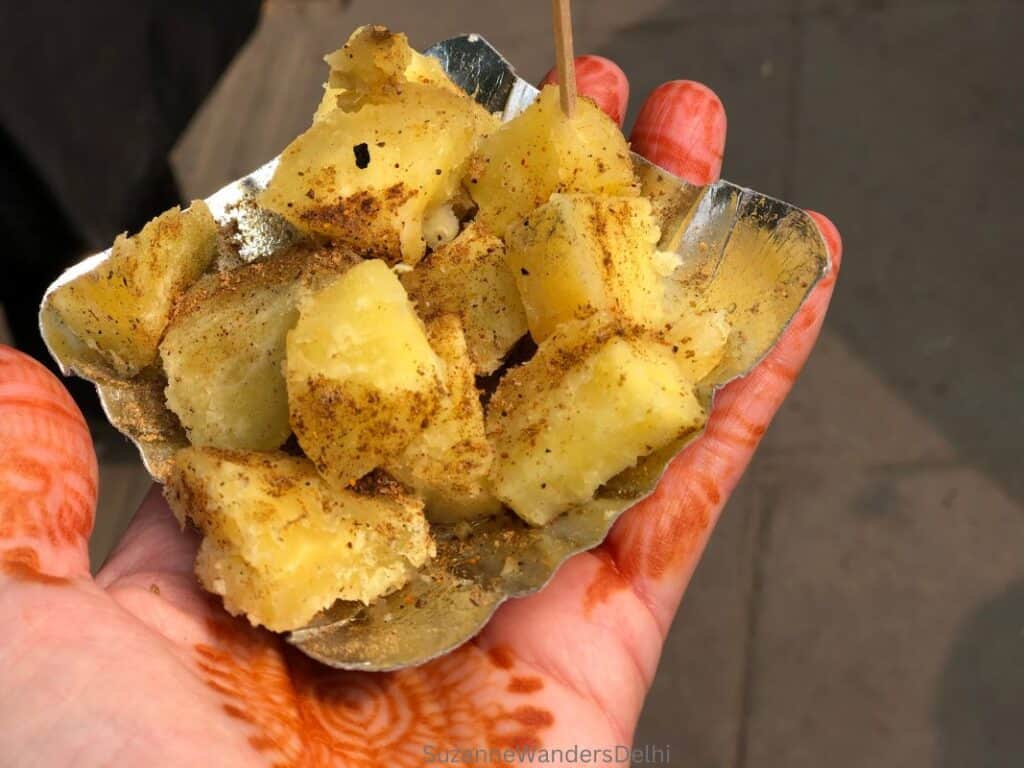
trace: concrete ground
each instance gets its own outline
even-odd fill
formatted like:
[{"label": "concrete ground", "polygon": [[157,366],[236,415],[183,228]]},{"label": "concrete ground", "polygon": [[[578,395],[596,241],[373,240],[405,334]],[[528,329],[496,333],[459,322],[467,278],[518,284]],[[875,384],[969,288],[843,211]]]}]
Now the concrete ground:
[{"label": "concrete ground", "polygon": [[[639,744],[672,745],[673,764],[699,767],[1024,766],[1024,473],[1016,440],[1024,431],[1024,357],[1021,353],[1024,229],[1018,224],[1019,179],[1024,172],[1023,3],[1005,0],[577,0],[576,47],[615,58],[633,80],[633,115],[645,93],[663,80],[679,77],[702,80],[720,93],[731,118],[725,177],[831,215],[842,230],[846,247],[842,278],[821,344],[725,514],[676,621],[636,738]],[[175,168],[187,196],[201,197],[271,157],[306,125],[322,81],[321,54],[340,44],[355,25],[373,21],[407,31],[420,46],[465,30],[482,32],[530,78],[539,79],[551,61],[546,2],[379,0],[276,2],[268,4],[266,19],[175,150]],[[103,502],[93,553],[101,558],[147,483],[118,437],[100,433]]]}]

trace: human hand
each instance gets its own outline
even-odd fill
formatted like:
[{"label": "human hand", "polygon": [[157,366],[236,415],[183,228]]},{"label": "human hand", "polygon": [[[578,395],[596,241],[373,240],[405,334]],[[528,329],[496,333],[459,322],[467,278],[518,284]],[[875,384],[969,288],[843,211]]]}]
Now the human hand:
[{"label": "human hand", "polygon": [[[442,760],[446,750],[493,750],[490,755],[459,753],[463,763],[501,765],[503,750],[571,747],[607,749],[597,764],[629,765],[615,746],[629,744],[669,626],[715,522],[819,334],[838,271],[841,246],[837,231],[825,217],[812,213],[829,246],[833,269],[812,294],[773,351],[751,374],[720,391],[706,431],[673,462],[654,494],[621,517],[602,547],[570,559],[542,592],[504,605],[477,638],[447,656],[415,669],[391,673],[338,672],[312,662],[271,634],[228,616],[218,602],[203,592],[192,572],[196,535],[180,531],[157,489],[150,492],[116,550],[94,580],[90,577],[86,545],[96,509],[97,465],[86,425],[67,392],[38,362],[0,346],[0,691],[0,765],[141,765],[416,766]],[[717,96],[696,83],[677,81],[656,88],[643,107],[631,137],[634,151],[696,184],[710,184],[720,173],[727,121]],[[596,56],[577,59],[579,89],[622,123],[629,86],[617,66]]]}]

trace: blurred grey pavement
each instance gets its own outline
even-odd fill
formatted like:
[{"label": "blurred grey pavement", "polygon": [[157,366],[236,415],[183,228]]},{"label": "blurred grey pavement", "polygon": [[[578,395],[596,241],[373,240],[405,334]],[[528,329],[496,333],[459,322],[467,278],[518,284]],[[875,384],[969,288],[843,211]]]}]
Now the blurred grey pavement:
[{"label": "blurred grey pavement", "polygon": [[[1024,305],[1024,229],[1018,219],[1024,166],[1024,2],[1005,0],[576,0],[577,51],[611,56],[632,78],[631,116],[652,87],[671,78],[699,79],[718,91],[730,115],[725,177],[830,215],[843,233],[846,254],[834,304],[818,349],[725,512],[677,619],[637,734],[637,744],[672,745],[673,765],[706,767],[1024,766],[1024,471],[1018,439],[1024,432]],[[270,158],[307,125],[325,75],[320,56],[341,44],[356,25],[375,21],[406,32],[421,47],[459,32],[479,31],[506,54],[525,78],[540,79],[551,61],[547,2],[275,0],[267,5],[264,21],[174,150],[174,168],[187,197],[203,197]],[[92,553],[99,561],[147,485],[130,449],[115,435],[100,433],[102,504]]]}]

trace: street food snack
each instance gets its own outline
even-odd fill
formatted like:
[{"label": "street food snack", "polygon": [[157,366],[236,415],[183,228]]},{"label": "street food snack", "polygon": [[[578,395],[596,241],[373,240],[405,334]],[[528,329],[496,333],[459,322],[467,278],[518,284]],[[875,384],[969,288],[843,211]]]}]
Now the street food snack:
[{"label": "street food snack", "polygon": [[475,35],[453,40],[437,60],[412,51],[403,35],[365,26],[328,60],[330,75],[312,123],[273,164],[209,199],[163,215],[58,281],[45,297],[41,318],[45,339],[63,367],[95,381],[112,422],[136,442],[179,520],[203,534],[195,572],[231,612],[290,637],[305,653],[340,666],[377,670],[423,661],[471,637],[504,598],[538,589],[568,555],[599,544],[619,512],[652,491],[664,466],[706,424],[715,389],[748,370],[769,348],[828,264],[821,240],[804,212],[727,184],[695,189],[632,154],[617,124],[585,98],[567,118],[551,85],[512,109],[486,89],[508,81],[506,63]]}]

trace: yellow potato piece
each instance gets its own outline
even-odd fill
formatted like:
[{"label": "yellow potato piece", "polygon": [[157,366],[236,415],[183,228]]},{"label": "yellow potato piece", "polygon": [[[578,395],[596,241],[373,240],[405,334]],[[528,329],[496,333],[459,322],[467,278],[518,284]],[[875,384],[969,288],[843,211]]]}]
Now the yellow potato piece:
[{"label": "yellow potato piece", "polygon": [[283,365],[286,335],[298,319],[297,301],[303,290],[342,273],[359,260],[352,254],[338,249],[294,247],[286,253],[201,278],[181,298],[159,348],[168,383],[165,392],[168,407],[178,416],[192,444],[238,449],[269,450],[279,447],[291,433]]},{"label": "yellow potato piece", "polygon": [[449,244],[437,250],[415,268],[400,277],[421,316],[430,318],[449,313],[457,314],[461,320],[469,355],[478,374],[489,374],[496,370],[510,349],[527,331],[526,317],[513,274],[506,263],[504,242],[475,222],[468,226]]},{"label": "yellow potato piece", "polygon": [[555,192],[575,192],[627,196],[639,195],[628,145],[617,125],[589,100],[579,99],[574,117],[570,121],[560,109],[557,85],[544,87],[536,102],[515,119],[504,124],[484,141],[469,166],[465,185],[480,208],[476,218],[492,231],[503,236],[509,226],[524,219]]},{"label": "yellow potato piece", "polygon": [[299,320],[286,339],[286,375],[291,425],[305,454],[316,463],[318,469],[327,477],[343,485],[352,482],[400,453],[428,422],[443,395],[444,364],[430,346],[422,323],[415,313],[400,282],[383,261],[371,260],[352,268],[345,275],[302,301]]},{"label": "yellow potato piece", "polygon": [[405,585],[414,572],[436,553],[422,509],[422,503],[393,488],[372,497],[328,486],[309,461],[279,453],[236,452],[194,447],[179,451],[164,493],[181,524],[190,519],[204,535],[196,563],[196,572],[205,589],[221,596],[228,611],[275,631],[286,631],[306,625],[318,612],[340,599],[368,603]]},{"label": "yellow potato piece", "polygon": [[121,234],[116,238],[110,255],[101,266],[77,277],[54,291],[49,301],[71,333],[105,358],[119,375],[132,376],[155,361],[159,341],[168,323],[176,298],[209,267],[216,254],[218,227],[204,202],[196,200],[185,212],[175,207],[149,222],[138,234],[130,237]]},{"label": "yellow potato piece", "polygon": [[330,69],[324,95],[314,117],[314,122],[341,106],[349,107],[364,99],[374,99],[374,91],[392,90],[406,82],[426,84],[446,89],[461,94],[461,90],[449,79],[437,60],[420,54],[409,46],[406,34],[392,32],[383,26],[368,25],[359,28],[352,34],[344,47],[324,57]]},{"label": "yellow potato piece", "polygon": [[624,328],[612,319],[596,317],[584,322],[565,325],[541,344],[535,357],[506,375],[488,406],[487,429],[496,454],[491,476],[495,494],[527,522],[542,526],[573,506],[590,500],[599,487],[641,457],[702,426],[706,415],[691,385],[682,379],[671,349],[638,328]]},{"label": "yellow potato piece", "polygon": [[614,197],[585,194],[554,194],[547,203],[534,210],[525,221],[510,228],[507,238],[508,252],[507,261],[521,293],[531,334],[536,341],[543,341],[562,323],[582,318],[599,311],[617,314],[629,323],[655,325],[663,321],[664,280],[655,265],[654,256],[660,233],[652,215],[649,200],[639,197]]},{"label": "yellow potato piece", "polygon": [[444,315],[427,324],[428,337],[433,348],[446,365],[446,393],[437,412],[424,430],[414,438],[398,459],[386,465],[388,472],[413,489],[425,500],[428,518],[434,522],[451,522],[485,516],[498,512],[502,506],[489,490],[488,474],[493,460],[493,452],[486,436],[483,411],[475,381],[474,368],[469,356],[460,321],[456,315]]},{"label": "yellow potato piece", "polygon": [[438,206],[447,203],[458,191],[467,160],[482,137],[496,126],[496,119],[464,94],[431,85],[407,83],[393,92],[383,91],[352,109],[334,109],[291,143],[282,154],[272,180],[259,197],[260,205],[283,216],[301,231],[327,236],[361,250],[364,255],[416,264],[426,250],[423,234],[423,219]]}]

